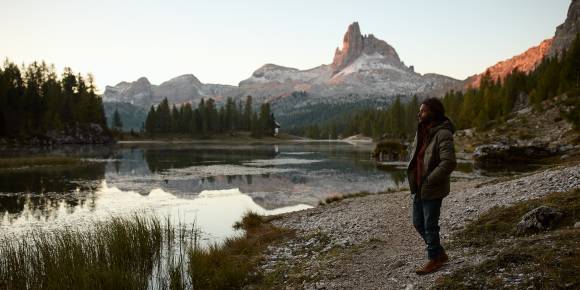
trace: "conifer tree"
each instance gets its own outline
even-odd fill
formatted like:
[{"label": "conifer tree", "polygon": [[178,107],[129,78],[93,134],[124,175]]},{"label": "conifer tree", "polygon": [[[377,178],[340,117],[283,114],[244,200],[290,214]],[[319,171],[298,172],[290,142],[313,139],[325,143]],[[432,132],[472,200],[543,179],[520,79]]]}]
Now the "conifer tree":
[{"label": "conifer tree", "polygon": [[123,125],[120,115],[117,109],[115,109],[113,116],[112,128],[119,131],[122,131]]}]

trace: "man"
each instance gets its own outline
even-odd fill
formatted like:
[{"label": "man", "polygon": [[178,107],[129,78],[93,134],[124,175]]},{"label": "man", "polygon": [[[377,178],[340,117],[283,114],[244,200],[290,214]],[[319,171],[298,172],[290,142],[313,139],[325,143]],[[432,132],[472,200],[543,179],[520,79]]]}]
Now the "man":
[{"label": "man", "polygon": [[431,273],[439,269],[449,259],[440,243],[439,230],[439,219],[442,199],[450,193],[450,175],[456,166],[453,136],[455,130],[451,121],[446,117],[444,108],[440,100],[436,98],[427,98],[422,102],[418,116],[419,122],[417,132],[412,147],[412,152],[407,172],[410,189],[413,196],[413,224],[427,245],[428,261],[423,267],[416,270],[417,274],[422,275]]}]

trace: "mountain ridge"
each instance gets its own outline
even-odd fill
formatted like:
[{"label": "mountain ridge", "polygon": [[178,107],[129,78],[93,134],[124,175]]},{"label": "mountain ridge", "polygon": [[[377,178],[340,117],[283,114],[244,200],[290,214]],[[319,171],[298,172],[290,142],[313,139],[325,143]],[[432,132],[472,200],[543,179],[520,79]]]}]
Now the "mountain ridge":
[{"label": "mountain ridge", "polygon": [[349,101],[342,96],[371,96],[392,97],[396,95],[440,95],[461,81],[443,75],[429,74],[422,75],[415,72],[412,66],[408,67],[400,59],[395,49],[385,41],[377,38],[372,34],[362,35],[358,22],[354,22],[348,26],[343,38],[342,47],[336,48],[332,62],[303,70],[271,63],[264,64],[253,72],[250,77],[239,82],[238,86],[204,84],[192,74],[181,75],[158,85],[150,84],[146,78],[141,78],[134,82],[121,82],[115,86],[107,86],[102,98],[107,102],[125,102],[141,106],[148,106],[158,103],[166,96],[171,103],[194,102],[203,97],[210,97],[221,99],[228,97],[238,98],[250,95],[261,101],[276,100],[298,91],[308,92],[311,96],[326,101],[333,99],[340,102]]}]

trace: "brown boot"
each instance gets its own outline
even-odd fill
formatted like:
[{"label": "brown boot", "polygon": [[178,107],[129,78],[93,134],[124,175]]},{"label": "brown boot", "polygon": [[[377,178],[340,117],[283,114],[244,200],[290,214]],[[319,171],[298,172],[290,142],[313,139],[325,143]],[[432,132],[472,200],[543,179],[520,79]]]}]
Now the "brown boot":
[{"label": "brown boot", "polygon": [[421,275],[423,275],[435,272],[436,271],[442,267],[442,263],[440,259],[433,259],[435,260],[430,260],[421,268],[416,270],[416,274]]}]

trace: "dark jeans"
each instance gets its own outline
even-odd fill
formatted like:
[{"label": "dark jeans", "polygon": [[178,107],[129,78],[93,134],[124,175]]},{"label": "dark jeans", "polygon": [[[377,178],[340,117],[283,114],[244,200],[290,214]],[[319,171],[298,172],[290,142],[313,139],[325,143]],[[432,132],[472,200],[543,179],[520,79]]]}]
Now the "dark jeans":
[{"label": "dark jeans", "polygon": [[442,199],[428,200],[421,200],[415,195],[413,199],[413,223],[416,229],[427,245],[428,258],[431,260],[437,258],[443,249],[440,243],[440,238],[439,233],[440,229],[439,224],[439,219]]}]

